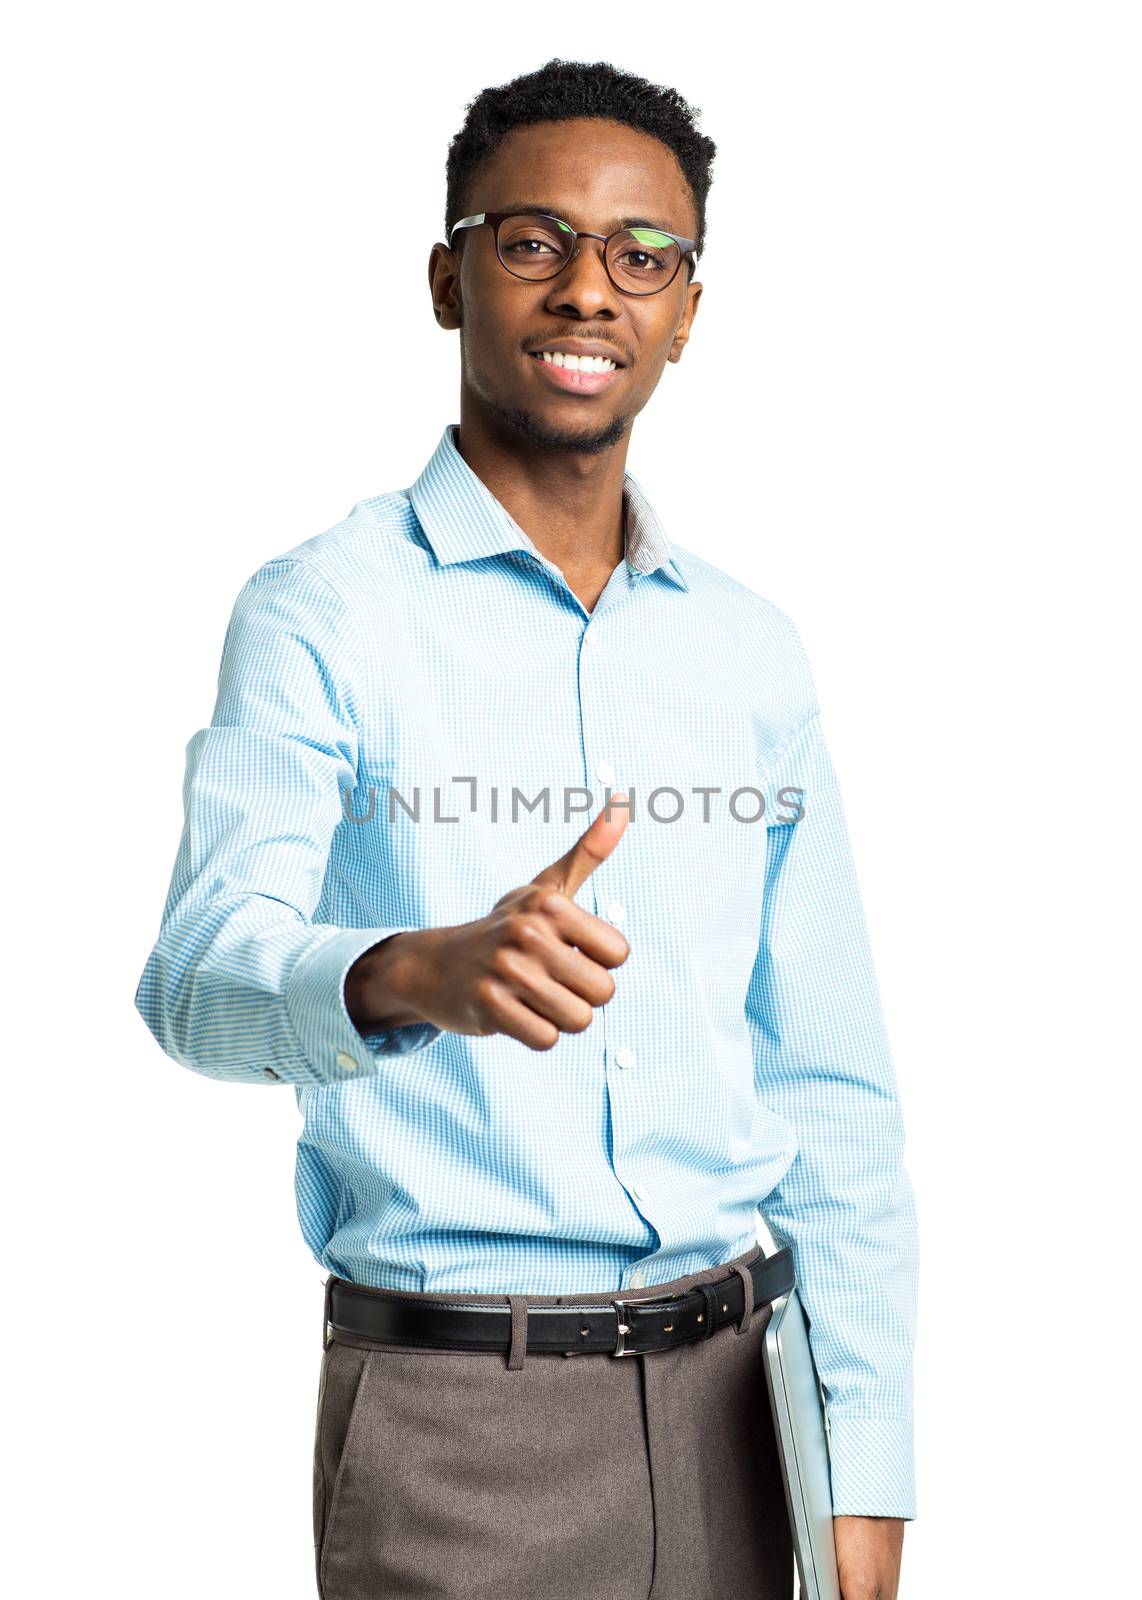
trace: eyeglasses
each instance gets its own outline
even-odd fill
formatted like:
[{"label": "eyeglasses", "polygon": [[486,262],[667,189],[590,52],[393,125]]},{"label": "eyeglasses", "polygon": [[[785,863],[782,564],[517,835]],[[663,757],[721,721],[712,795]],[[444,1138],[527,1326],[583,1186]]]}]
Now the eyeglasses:
[{"label": "eyeglasses", "polygon": [[506,270],[519,278],[540,282],[557,276],[577,252],[580,238],[601,240],[603,264],[613,286],[626,295],[647,295],[662,291],[673,281],[684,258],[689,257],[692,269],[696,269],[696,241],[648,227],[628,227],[606,236],[575,230],[556,216],[540,213],[482,213],[459,220],[449,232],[449,248],[457,231],[487,223],[492,228],[497,257]]}]

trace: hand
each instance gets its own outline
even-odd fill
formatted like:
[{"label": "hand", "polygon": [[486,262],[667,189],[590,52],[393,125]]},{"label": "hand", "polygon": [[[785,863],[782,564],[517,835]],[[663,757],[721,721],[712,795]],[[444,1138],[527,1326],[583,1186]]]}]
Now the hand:
[{"label": "hand", "polygon": [[[363,1034],[422,1020],[458,1034],[483,1035],[503,1033],[539,1051],[552,1048],[563,1032],[583,1032],[592,1022],[594,1009],[612,999],[616,987],[608,969],[621,965],[630,953],[626,939],[614,927],[575,904],[572,898],[586,878],[609,856],[628,824],[628,808],[600,812],[573,847],[528,883],[503,895],[486,917],[458,926],[392,935],[356,960],[345,981],[345,1000],[351,1019]],[[611,802],[626,800],[620,792]]]},{"label": "hand", "polygon": [[885,1517],[837,1516],[833,1518],[834,1537],[841,1591],[844,1600],[897,1600],[905,1519]]}]

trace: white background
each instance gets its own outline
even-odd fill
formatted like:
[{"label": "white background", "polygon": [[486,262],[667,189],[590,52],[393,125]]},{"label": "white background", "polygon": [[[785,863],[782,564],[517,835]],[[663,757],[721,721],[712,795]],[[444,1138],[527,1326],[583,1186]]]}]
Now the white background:
[{"label": "white background", "polygon": [[458,408],[458,345],[431,317],[426,258],[442,230],[445,150],[471,96],[555,55],[611,61],[686,94],[719,147],[694,337],[636,425],[629,460],[677,538],[786,608],[803,631],[842,784],[898,1071],[921,1223],[921,1295],[916,1381],[919,1518],[907,1528],[901,1597],[1123,1594],[1138,1576],[1127,1482],[1137,1451],[1137,1008],[1136,697],[1128,695],[1139,529],[1139,42],[1127,4],[960,4],[415,7],[200,3],[34,7],[5,42],[5,349],[10,775],[6,1190],[9,1374],[15,1393],[15,1557],[20,1595],[313,1597],[310,1473],[324,1275],[301,1241],[293,1209],[294,1093],[210,1082],[163,1056],[132,1007],[177,848],[186,741],[210,719],[224,629],[238,588],[262,561],[338,521],[359,498],[410,484]]}]

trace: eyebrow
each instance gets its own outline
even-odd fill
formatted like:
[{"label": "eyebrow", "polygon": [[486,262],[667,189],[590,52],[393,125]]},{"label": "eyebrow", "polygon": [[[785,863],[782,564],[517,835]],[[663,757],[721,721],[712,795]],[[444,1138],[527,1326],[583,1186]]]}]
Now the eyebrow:
[{"label": "eyebrow", "polygon": [[[497,209],[507,213],[516,212],[540,212],[560,218],[560,210],[548,203],[537,202],[530,200],[509,201]],[[646,227],[674,235],[677,231],[662,221],[640,217],[629,217],[621,220],[615,224],[614,230],[636,227]]]}]

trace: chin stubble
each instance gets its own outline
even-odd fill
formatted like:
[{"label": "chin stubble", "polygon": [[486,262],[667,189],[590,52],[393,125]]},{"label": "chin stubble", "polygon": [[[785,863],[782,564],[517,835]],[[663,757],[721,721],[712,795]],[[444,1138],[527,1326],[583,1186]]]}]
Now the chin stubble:
[{"label": "chin stubble", "polygon": [[514,432],[535,446],[551,450],[561,450],[587,455],[597,454],[613,447],[621,441],[631,421],[630,416],[617,415],[603,428],[594,432],[571,432],[552,427],[539,419],[526,409],[504,407],[493,403],[493,408]]}]

